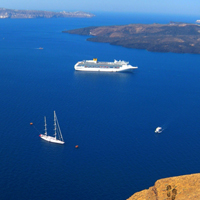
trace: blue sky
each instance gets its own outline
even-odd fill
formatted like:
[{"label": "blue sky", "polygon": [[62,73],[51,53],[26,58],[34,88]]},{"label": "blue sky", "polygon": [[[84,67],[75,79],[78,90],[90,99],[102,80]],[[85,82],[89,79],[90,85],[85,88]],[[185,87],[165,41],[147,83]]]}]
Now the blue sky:
[{"label": "blue sky", "polygon": [[71,11],[79,11],[96,12],[100,11],[121,12],[154,13],[173,14],[200,15],[200,0],[97,0],[40,0],[1,0],[0,7],[15,9],[29,9],[62,11],[60,10]]}]

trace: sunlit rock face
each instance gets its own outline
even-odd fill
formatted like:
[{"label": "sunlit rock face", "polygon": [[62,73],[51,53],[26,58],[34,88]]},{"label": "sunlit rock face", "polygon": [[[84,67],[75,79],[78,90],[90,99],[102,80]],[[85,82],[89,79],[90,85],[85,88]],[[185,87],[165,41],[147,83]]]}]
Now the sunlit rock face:
[{"label": "sunlit rock face", "polygon": [[174,177],[166,178],[158,180],[155,182],[154,186],[144,190],[136,193],[129,198],[127,199],[130,200],[199,200],[200,198],[200,174],[190,174],[192,175],[187,175]]}]

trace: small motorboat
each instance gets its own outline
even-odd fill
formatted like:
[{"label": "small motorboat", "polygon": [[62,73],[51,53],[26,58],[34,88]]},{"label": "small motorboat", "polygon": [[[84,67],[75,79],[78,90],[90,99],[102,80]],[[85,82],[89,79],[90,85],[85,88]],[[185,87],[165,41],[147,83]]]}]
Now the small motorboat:
[{"label": "small motorboat", "polygon": [[158,127],[155,129],[155,133],[161,133],[163,131],[162,127]]}]

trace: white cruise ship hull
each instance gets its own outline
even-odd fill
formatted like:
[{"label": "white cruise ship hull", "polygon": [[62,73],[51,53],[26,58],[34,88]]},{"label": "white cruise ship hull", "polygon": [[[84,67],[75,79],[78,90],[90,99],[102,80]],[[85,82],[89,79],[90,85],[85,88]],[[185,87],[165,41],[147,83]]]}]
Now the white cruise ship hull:
[{"label": "white cruise ship hull", "polygon": [[54,143],[60,144],[64,144],[64,142],[56,139],[55,137],[45,135],[41,134],[40,135],[40,136],[43,140]]},{"label": "white cruise ship hull", "polygon": [[86,60],[88,61],[81,61],[76,63],[74,67],[76,71],[91,71],[108,72],[116,72],[129,71],[133,71],[131,70],[136,69],[139,67],[128,65],[128,62],[123,61],[107,62],[99,62],[91,60]]},{"label": "white cruise ship hull", "polygon": [[82,67],[79,67],[75,68],[75,70],[80,71],[92,71],[107,72],[114,72],[129,71],[133,71],[131,70],[138,68],[136,67],[131,67],[133,68],[127,67],[122,67],[117,69],[109,68],[88,68]]}]

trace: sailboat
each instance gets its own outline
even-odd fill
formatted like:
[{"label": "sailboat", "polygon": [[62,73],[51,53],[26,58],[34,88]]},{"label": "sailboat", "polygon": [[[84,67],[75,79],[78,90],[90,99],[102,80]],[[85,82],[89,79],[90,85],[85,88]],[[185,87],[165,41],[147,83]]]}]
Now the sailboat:
[{"label": "sailboat", "polygon": [[44,117],[44,123],[45,129],[43,130],[45,130],[44,134],[40,134],[39,136],[43,139],[49,142],[61,144],[62,144],[66,143],[64,142],[60,127],[58,121],[55,111],[54,112],[54,137],[52,136],[48,136],[47,134],[47,130],[46,117]]}]

